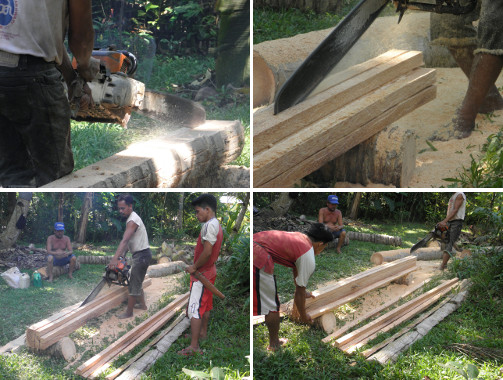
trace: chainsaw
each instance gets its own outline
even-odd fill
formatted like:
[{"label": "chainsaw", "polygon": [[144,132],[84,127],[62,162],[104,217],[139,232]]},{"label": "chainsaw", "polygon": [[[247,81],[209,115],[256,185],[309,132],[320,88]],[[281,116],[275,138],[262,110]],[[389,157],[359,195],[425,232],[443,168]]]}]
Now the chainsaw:
[{"label": "chainsaw", "polygon": [[59,66],[67,85],[72,119],[84,121],[117,123],[126,127],[133,110],[163,122],[176,123],[181,126],[193,127],[205,123],[206,115],[204,108],[193,101],[169,94],[160,92],[146,90],[145,84],[133,78],[138,66],[138,61],[133,54],[125,50],[116,50],[113,45],[105,49],[93,50],[92,57],[100,61],[100,69],[92,81],[87,83],[91,91],[92,97],[90,105],[84,109],[80,107],[80,101],[84,93],[85,80],[76,73],[77,63],[74,58],[71,64]]},{"label": "chainsaw", "polygon": [[[361,0],[349,13],[305,60],[279,90],[276,96],[274,106],[274,115],[305,100],[308,96],[345,55],[375,20],[383,9],[388,5],[389,0]],[[477,0],[466,0],[466,5],[461,5],[459,0],[435,0],[435,3],[426,3],[404,0],[392,0],[399,17],[399,23],[407,9],[459,15],[471,12],[477,4]]]},{"label": "chainsaw", "polygon": [[424,238],[418,242],[410,249],[410,253],[412,253],[416,250],[420,248],[426,247],[430,240],[436,240],[440,242],[442,251],[445,249],[445,245],[449,242],[450,234],[448,226],[443,227],[437,224],[433,230]]},{"label": "chainsaw", "polygon": [[114,284],[121,286],[128,286],[130,273],[129,272],[131,266],[127,264],[127,259],[121,256],[115,268],[111,269],[107,266],[105,269],[105,274],[100,282],[92,291],[86,298],[80,306],[82,306],[96,298],[96,297],[106,283],[109,287]]}]

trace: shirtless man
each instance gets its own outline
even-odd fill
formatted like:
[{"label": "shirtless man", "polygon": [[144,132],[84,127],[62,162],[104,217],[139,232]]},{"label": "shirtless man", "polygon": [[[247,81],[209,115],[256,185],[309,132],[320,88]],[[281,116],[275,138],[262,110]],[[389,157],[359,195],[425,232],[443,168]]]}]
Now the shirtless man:
[{"label": "shirtless man", "polygon": [[73,251],[69,237],[64,235],[64,223],[60,222],[56,222],[54,226],[54,234],[49,236],[47,240],[46,247],[48,253],[47,262],[47,272],[49,277],[48,281],[53,282],[53,266],[64,266],[69,263],[69,278],[73,280],[72,272],[74,271],[76,263],[76,257],[73,253]]},{"label": "shirtless man", "polygon": [[337,209],[339,203],[337,195],[329,195],[327,201],[327,207],[319,209],[319,215],[318,222],[326,225],[328,229],[332,232],[334,239],[338,238],[337,253],[341,254],[341,248],[345,240],[346,232],[343,228],[343,224],[342,215],[341,211]]}]

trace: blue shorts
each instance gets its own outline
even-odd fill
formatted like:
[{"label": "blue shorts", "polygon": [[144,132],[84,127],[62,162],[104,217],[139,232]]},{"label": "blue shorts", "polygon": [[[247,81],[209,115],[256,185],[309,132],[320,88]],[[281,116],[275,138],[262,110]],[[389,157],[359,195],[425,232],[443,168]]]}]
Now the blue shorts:
[{"label": "blue shorts", "polygon": [[334,239],[339,238],[343,230],[345,233],[345,229],[340,229],[342,230],[332,231],[332,236],[333,234]]},{"label": "blue shorts", "polygon": [[65,266],[65,265],[70,263],[70,261],[73,257],[77,257],[73,254],[72,254],[68,256],[67,257],[58,259],[54,258],[53,261],[53,265],[56,266]]}]

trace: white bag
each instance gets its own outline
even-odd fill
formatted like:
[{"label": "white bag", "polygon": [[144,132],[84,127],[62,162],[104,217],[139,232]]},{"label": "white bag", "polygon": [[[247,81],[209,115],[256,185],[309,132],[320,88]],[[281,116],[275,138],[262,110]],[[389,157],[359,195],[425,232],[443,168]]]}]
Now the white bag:
[{"label": "white bag", "polygon": [[13,267],[6,271],[1,274],[0,275],[10,287],[15,288],[19,288],[19,282],[22,276],[22,274],[17,267]]}]

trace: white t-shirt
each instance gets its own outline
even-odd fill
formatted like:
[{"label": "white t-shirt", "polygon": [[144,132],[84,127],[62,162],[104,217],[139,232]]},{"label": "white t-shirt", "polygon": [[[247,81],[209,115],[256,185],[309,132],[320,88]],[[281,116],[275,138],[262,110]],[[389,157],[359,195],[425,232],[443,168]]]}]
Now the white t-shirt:
[{"label": "white t-shirt", "polygon": [[126,222],[126,225],[131,221],[138,226],[135,232],[131,238],[128,243],[128,249],[132,254],[139,251],[149,248],[148,236],[144,225],[140,217],[133,211],[128,218]]},{"label": "white t-shirt", "polygon": [[64,47],[63,43],[69,23],[68,0],[4,0],[0,5],[0,51],[16,54],[25,54],[43,58],[48,62],[62,63],[63,51]]},{"label": "white t-shirt", "polygon": [[211,245],[214,245],[217,240],[217,234],[218,236],[220,226],[218,220],[215,218],[210,219],[210,220],[203,224],[201,231],[201,239],[203,243],[206,241],[210,242]]},{"label": "white t-shirt", "polygon": [[314,249],[311,247],[308,251],[297,259],[295,263],[297,271],[297,276],[295,280],[297,285],[302,287],[306,287],[309,279],[315,269],[315,260]]},{"label": "white t-shirt", "polygon": [[447,214],[449,214],[450,210],[454,207],[456,199],[458,195],[462,195],[463,199],[463,203],[462,204],[458,210],[455,216],[452,217],[451,220],[457,220],[459,219],[464,220],[465,216],[466,208],[466,196],[464,193],[460,192],[456,192],[456,193],[452,195],[449,201]]}]

